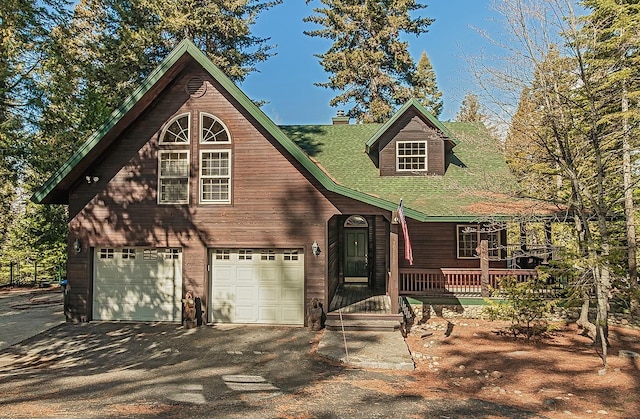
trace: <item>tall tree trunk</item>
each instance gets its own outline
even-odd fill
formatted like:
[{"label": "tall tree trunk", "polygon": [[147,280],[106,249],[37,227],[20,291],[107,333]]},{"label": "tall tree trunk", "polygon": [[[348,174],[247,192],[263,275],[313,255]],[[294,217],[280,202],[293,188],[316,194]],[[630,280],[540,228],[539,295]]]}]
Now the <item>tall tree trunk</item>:
[{"label": "tall tree trunk", "polygon": [[589,320],[590,297],[588,292],[584,291],[581,296],[583,301],[582,303],[580,315],[576,323],[579,327],[583,329],[582,334],[591,338],[595,342],[597,339],[597,330],[596,325]]},{"label": "tall tree trunk", "polygon": [[[637,250],[637,246],[635,228],[634,203],[633,197],[631,155],[631,146],[629,140],[630,136],[628,119],[625,115],[622,122],[623,128],[622,146],[623,158],[623,177],[624,199],[628,262],[628,280],[632,291],[630,304],[632,313],[637,314],[640,312],[640,305],[638,289]],[[624,116],[629,109],[627,93],[626,84],[623,80],[622,104],[621,109]]]},{"label": "tall tree trunk", "polygon": [[604,367],[607,367],[608,331],[609,296],[611,286],[610,279],[610,274],[608,266],[604,263],[600,262],[594,268],[594,273],[597,304],[597,313],[596,317],[597,337],[595,343],[600,345],[601,349],[601,354]]}]

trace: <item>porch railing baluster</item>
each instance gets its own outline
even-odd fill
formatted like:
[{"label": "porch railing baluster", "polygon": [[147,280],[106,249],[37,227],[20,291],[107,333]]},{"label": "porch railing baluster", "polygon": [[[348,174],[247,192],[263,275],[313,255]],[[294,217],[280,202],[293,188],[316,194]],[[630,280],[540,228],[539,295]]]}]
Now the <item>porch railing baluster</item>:
[{"label": "porch railing baluster", "polygon": [[[399,294],[404,295],[450,295],[481,296],[481,269],[463,268],[421,269],[416,268],[399,268]],[[537,271],[533,269],[489,269],[489,283],[492,288],[498,289],[501,278],[512,275],[516,277],[519,283],[537,277]]]}]

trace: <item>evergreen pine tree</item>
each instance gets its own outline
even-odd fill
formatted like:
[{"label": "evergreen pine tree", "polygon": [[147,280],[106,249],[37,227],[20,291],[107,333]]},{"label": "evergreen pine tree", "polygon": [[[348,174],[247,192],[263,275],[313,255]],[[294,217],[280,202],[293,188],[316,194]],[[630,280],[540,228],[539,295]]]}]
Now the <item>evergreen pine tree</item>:
[{"label": "evergreen pine tree", "polygon": [[457,122],[485,122],[486,118],[486,114],[483,112],[482,107],[477,96],[472,93],[467,93],[461,102],[461,106],[457,114],[456,119]]},{"label": "evergreen pine tree", "polygon": [[418,99],[423,106],[433,115],[438,118],[441,113],[443,106],[442,93],[438,88],[436,80],[436,75],[426,51],[422,51],[413,80],[413,92],[414,98]]},{"label": "evergreen pine tree", "polygon": [[325,7],[313,9],[316,14],[303,19],[307,22],[315,23],[323,28],[304,32],[310,36],[328,39],[333,42],[328,51],[317,55],[322,66],[329,75],[329,80],[316,85],[342,92],[330,100],[330,106],[349,105],[348,116],[358,121],[373,122],[380,122],[389,118],[398,106],[406,102],[412,95],[412,86],[415,63],[408,51],[408,42],[400,40],[401,34],[412,34],[417,36],[426,32],[433,19],[415,16],[417,12],[427,6],[418,3],[414,0],[395,1],[381,0],[319,0]]}]

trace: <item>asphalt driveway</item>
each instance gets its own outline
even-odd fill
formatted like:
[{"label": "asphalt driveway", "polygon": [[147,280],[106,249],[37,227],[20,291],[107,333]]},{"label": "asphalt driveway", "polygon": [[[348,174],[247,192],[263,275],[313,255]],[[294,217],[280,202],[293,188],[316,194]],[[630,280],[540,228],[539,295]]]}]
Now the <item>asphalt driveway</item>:
[{"label": "asphalt driveway", "polygon": [[328,360],[318,355],[316,349],[323,333],[303,328],[230,326],[207,326],[187,330],[176,324],[108,323],[95,322],[87,324],[62,323],[0,351],[0,417],[71,417],[75,418],[144,417],[296,418],[301,417],[327,418],[424,417],[537,417],[529,412],[472,399],[466,400],[426,399],[410,391],[415,380],[412,372],[400,371],[354,369]]},{"label": "asphalt driveway", "polygon": [[59,287],[29,289],[29,288],[0,289],[0,351],[12,345],[42,332],[65,321],[63,310],[63,295]]}]

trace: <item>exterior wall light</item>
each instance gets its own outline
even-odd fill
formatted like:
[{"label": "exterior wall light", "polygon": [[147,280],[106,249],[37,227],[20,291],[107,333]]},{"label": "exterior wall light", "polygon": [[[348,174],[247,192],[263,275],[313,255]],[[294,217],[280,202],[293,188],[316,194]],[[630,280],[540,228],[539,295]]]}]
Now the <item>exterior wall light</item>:
[{"label": "exterior wall light", "polygon": [[77,253],[81,253],[82,249],[82,246],[80,241],[76,237],[76,239],[73,243],[73,247],[75,252]]},{"label": "exterior wall light", "polygon": [[317,241],[314,241],[311,247],[312,253],[316,256],[318,256],[321,252],[320,246],[318,245]]}]

